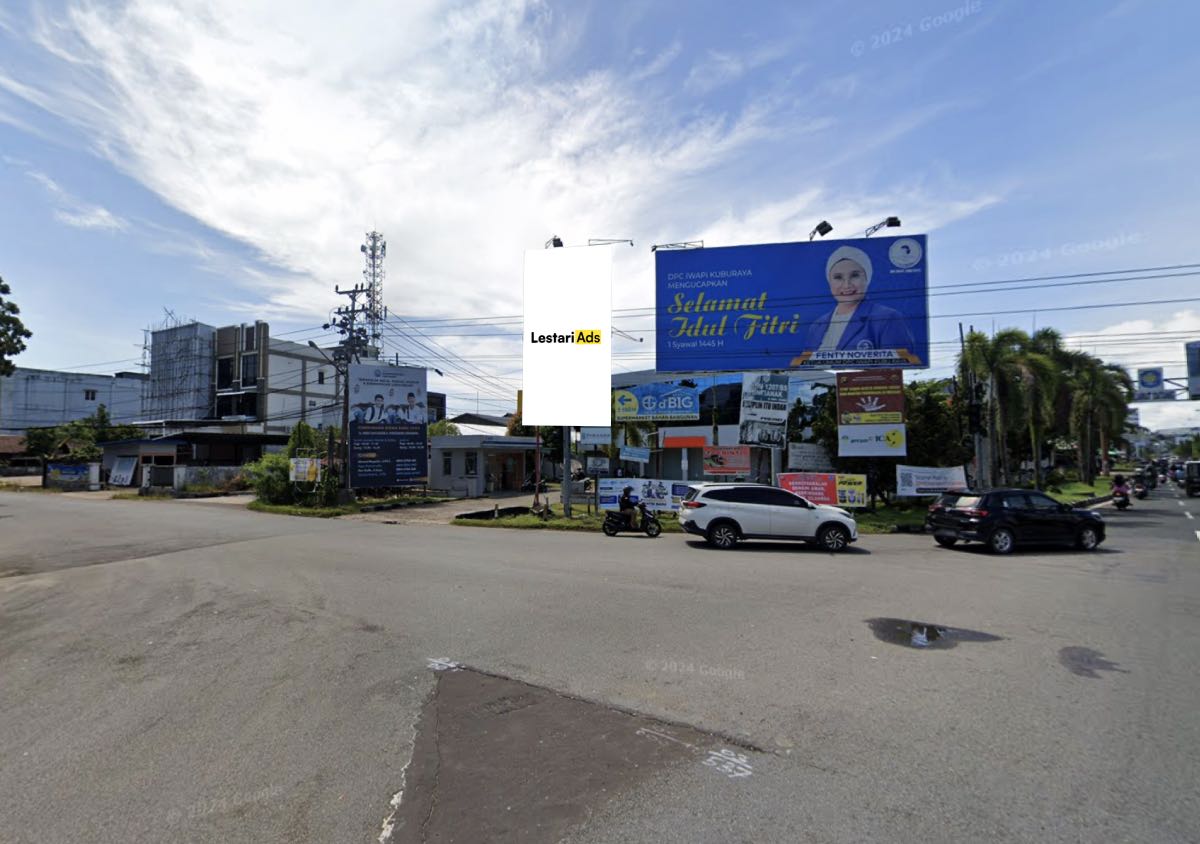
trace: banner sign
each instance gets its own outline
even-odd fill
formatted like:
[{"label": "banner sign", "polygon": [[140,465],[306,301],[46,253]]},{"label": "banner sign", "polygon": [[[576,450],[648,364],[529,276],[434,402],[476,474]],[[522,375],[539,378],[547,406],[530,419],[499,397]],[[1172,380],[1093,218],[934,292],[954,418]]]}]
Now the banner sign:
[{"label": "banner sign", "polygon": [[778,486],[802,497],[814,504],[823,504],[841,507],[862,507],[867,505],[867,479],[865,475],[824,473],[779,473],[778,478]]},{"label": "banner sign", "polygon": [[946,467],[926,467],[897,465],[896,469],[897,487],[897,496],[911,496],[936,495],[948,490],[968,490],[964,466]]},{"label": "banner sign", "polygon": [[703,470],[705,474],[714,475],[748,475],[750,471],[750,446],[725,447],[717,446],[703,446]]},{"label": "banner sign", "polygon": [[894,424],[904,422],[904,388],[902,371],[894,368],[837,374],[837,401],[838,423],[842,425],[877,424]]},{"label": "banner sign", "polygon": [[839,435],[838,457],[868,457],[872,456],[893,457],[906,457],[906,429],[903,424],[896,425],[840,425],[838,429]]},{"label": "banner sign", "polygon": [[618,501],[625,486],[632,486],[634,503],[644,502],[649,510],[679,511],[682,498],[686,495],[691,484],[685,482],[661,479],[601,478],[598,482],[599,505],[601,509],[618,509]]},{"label": "banner sign", "polygon": [[423,368],[389,366],[377,364],[358,364],[349,367],[350,408],[349,433],[350,481],[353,488],[387,487],[425,482],[428,476],[427,435],[428,423],[427,409],[426,372]]},{"label": "banner sign", "polygon": [[610,470],[610,460],[606,457],[587,457],[586,462],[586,473],[592,475],[609,474]]},{"label": "banner sign", "polygon": [[525,252],[522,386],[523,424],[530,426],[609,425],[611,420],[611,364],[612,248],[600,246],[533,250]]},{"label": "banner sign", "polygon": [[879,366],[928,367],[927,263],[926,235],[656,251],[656,362],[658,371],[827,369]]},{"label": "banner sign", "polygon": [[598,427],[590,426],[582,426],[580,432],[580,445],[585,447],[594,446],[606,446],[610,445],[612,437],[612,432],[610,426],[602,426]]},{"label": "banner sign", "polygon": [[787,468],[797,470],[812,472],[823,472],[833,469],[831,460],[825,448],[819,444],[811,443],[788,443],[788,449]]},{"label": "banner sign", "polygon": [[137,464],[139,458],[130,456],[130,457],[117,457],[110,473],[108,482],[110,486],[128,486],[132,485]]},{"label": "banner sign", "polygon": [[1162,367],[1139,369],[1137,373],[1137,383],[1134,393],[1134,402],[1166,401],[1175,400],[1175,390],[1165,388],[1164,371]]},{"label": "banner sign", "polygon": [[648,447],[641,447],[625,446],[620,448],[619,454],[620,460],[633,462],[646,463],[650,461],[651,449]]},{"label": "banner sign", "polygon": [[293,482],[305,482],[314,483],[320,481],[321,471],[321,458],[307,457],[305,458],[290,458],[289,480]]},{"label": "banner sign", "polygon": [[1187,367],[1188,394],[1190,399],[1200,399],[1200,341],[1193,341],[1185,344],[1185,352]]},{"label": "banner sign", "polygon": [[743,378],[740,419],[739,442],[743,444],[779,448],[785,446],[789,383],[788,376],[781,374],[745,374]]},{"label": "banner sign", "polygon": [[658,383],[613,390],[613,398],[616,421],[693,421],[700,419],[700,404],[698,387],[683,387],[667,383]]}]

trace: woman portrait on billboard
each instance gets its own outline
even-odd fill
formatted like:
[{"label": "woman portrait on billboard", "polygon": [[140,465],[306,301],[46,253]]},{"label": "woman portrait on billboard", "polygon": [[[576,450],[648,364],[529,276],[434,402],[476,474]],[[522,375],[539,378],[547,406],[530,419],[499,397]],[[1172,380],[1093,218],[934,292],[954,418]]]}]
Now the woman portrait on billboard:
[{"label": "woman portrait on billboard", "polygon": [[905,316],[895,309],[865,300],[872,274],[872,261],[861,249],[843,245],[834,250],[827,259],[826,274],[831,294],[837,303],[835,307],[811,324],[808,336],[808,350],[817,351],[914,350],[915,344]]}]

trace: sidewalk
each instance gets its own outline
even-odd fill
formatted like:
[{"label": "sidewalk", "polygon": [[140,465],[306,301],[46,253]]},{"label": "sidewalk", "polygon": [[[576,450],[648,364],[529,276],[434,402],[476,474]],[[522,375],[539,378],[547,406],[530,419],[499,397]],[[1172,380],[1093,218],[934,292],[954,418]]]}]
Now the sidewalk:
[{"label": "sidewalk", "polygon": [[[455,500],[434,504],[400,508],[384,511],[343,516],[339,519],[391,524],[451,524],[456,516],[467,513],[493,510],[494,508],[531,507],[533,503],[533,493],[497,493],[487,497]],[[556,510],[561,509],[560,492],[556,490],[540,495],[543,502],[548,500]],[[586,501],[576,501],[576,506],[585,506]]]}]

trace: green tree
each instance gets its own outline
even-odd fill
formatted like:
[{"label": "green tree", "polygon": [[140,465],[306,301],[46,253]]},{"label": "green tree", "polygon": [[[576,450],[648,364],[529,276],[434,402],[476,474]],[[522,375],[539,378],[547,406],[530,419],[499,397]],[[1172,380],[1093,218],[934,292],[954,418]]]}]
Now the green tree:
[{"label": "green tree", "polygon": [[33,335],[19,319],[20,310],[14,302],[5,299],[11,292],[9,287],[0,277],[0,377],[11,375],[15,368],[11,359],[26,349],[24,341]]},{"label": "green tree", "polygon": [[325,444],[322,440],[319,432],[301,419],[293,428],[289,437],[285,452],[287,459],[299,456],[319,456],[325,452]]},{"label": "green tree", "polygon": [[428,437],[441,436],[461,436],[461,431],[457,425],[445,419],[441,419],[428,426]]},{"label": "green tree", "polygon": [[990,446],[991,478],[1003,484],[1009,483],[1010,467],[1008,447],[1010,427],[1014,419],[1023,416],[1012,413],[1022,405],[1022,374],[1021,359],[1027,351],[1030,342],[1027,334],[1019,329],[1005,329],[990,337],[974,330],[968,334],[959,361],[961,380],[966,384],[968,372],[987,386],[987,430]]}]

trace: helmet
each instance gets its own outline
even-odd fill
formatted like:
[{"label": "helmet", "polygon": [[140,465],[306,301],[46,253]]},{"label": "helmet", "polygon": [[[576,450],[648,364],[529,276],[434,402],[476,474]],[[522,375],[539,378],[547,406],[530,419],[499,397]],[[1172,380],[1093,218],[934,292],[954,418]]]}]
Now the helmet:
[{"label": "helmet", "polygon": [[623,492],[632,492],[634,488],[631,486],[628,486],[624,487]]}]

